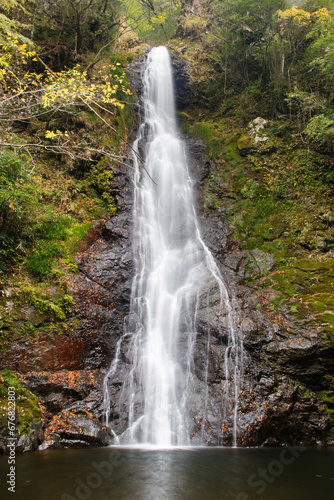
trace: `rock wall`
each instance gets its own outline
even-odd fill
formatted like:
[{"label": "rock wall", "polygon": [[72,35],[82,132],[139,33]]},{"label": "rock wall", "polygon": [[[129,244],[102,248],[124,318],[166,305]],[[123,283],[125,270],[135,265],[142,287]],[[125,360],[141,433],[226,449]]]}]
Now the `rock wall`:
[{"label": "rock wall", "polygon": [[[334,444],[331,432],[330,418],[322,401],[317,395],[317,391],[324,389],[324,377],[330,370],[334,354],[333,345],[323,340],[323,327],[315,326],[311,313],[308,318],[299,318],[283,308],[279,315],[270,309],[270,293],[262,293],[257,289],[245,285],[245,281],[265,269],[269,272],[273,264],[272,256],[258,250],[241,252],[238,241],[233,240],[234,227],[227,222],[222,209],[202,212],[203,200],[202,189],[203,181],[210,172],[210,163],[204,158],[200,143],[185,135],[191,173],[198,202],[199,220],[203,239],[216,259],[228,290],[235,311],[236,327],[242,331],[244,350],[244,375],[239,398],[238,425],[238,446],[272,446],[286,444],[300,444],[305,445]],[[199,300],[198,323],[197,328],[198,334],[195,352],[195,373],[200,380],[204,380],[204,361],[207,349],[206,338],[210,331],[210,350],[208,380],[207,418],[203,427],[203,421],[196,421],[196,416],[201,414],[205,396],[203,388],[199,389],[194,420],[193,440],[195,444],[199,442],[199,434],[204,435],[205,442],[210,445],[232,445],[232,418],[228,416],[225,428],[222,428],[222,388],[225,380],[222,368],[226,346],[226,337],[218,333],[225,328],[217,324],[217,294],[210,292],[210,303]],[[203,286],[203,295],[211,284],[208,276],[208,283]]]},{"label": "rock wall", "polygon": [[[26,449],[34,449],[42,441],[41,448],[75,447],[108,445],[113,442],[113,434],[102,422],[103,380],[112,360],[128,314],[132,277],[131,225],[132,191],[132,170],[130,163],[116,168],[113,183],[118,207],[117,215],[107,220],[97,221],[87,235],[76,256],[79,274],[67,274],[66,279],[69,293],[74,297],[74,306],[67,319],[68,328],[61,335],[41,333],[34,337],[14,343],[2,356],[0,366],[12,368],[17,373],[23,386],[38,396],[43,413],[44,437]],[[280,317],[268,308],[269,297],[244,284],[245,279],[262,267],[271,265],[271,256],[260,252],[241,252],[237,242],[232,239],[234,228],[229,226],[222,209],[203,213],[203,182],[210,173],[211,164],[204,156],[204,144],[183,133],[185,141],[203,238],[217,261],[235,307],[238,326],[243,332],[244,352],[244,380],[240,391],[238,421],[238,444],[244,446],[291,444],[313,445],[331,443],[329,417],[316,394],[322,387],[320,381],[333,358],[333,347],[323,342],[321,330],[309,320],[299,320],[287,311]],[[203,440],[210,445],[232,444],[232,422],[230,417],[222,429],[222,404],[221,389],[224,383],[223,362],[227,341],[217,323],[217,297],[213,289],[209,302],[201,299],[198,314],[198,333],[195,351],[195,373],[197,382],[193,397],[193,444],[199,444]],[[126,352],[122,352],[118,370],[111,382],[110,395],[114,431],[119,429],[118,399],[122,382],[129,368]],[[175,74],[177,102],[181,108],[190,100],[190,77],[187,64],[174,57],[173,64]],[[130,64],[129,73],[133,87],[138,95],[137,120],[134,125],[134,135],[140,121],[141,71],[144,56]],[[208,332],[210,336],[210,351],[207,377],[208,392],[205,385],[204,362],[206,356]],[[215,287],[209,280],[203,286],[203,297],[209,287]],[[207,406],[205,421],[200,419],[205,401]],[[229,196],[223,185],[220,196]]]}]

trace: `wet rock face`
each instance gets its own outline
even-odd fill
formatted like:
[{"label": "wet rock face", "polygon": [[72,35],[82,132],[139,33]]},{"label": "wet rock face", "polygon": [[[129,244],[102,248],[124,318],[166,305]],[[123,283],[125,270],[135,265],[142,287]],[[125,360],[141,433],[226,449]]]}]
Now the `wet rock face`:
[{"label": "wet rock face", "polygon": [[[271,271],[273,264],[272,256],[259,251],[248,252],[240,250],[236,242],[231,241],[231,230],[224,221],[223,216],[214,212],[200,218],[203,238],[213,253],[219,266],[236,312],[235,318],[236,326],[242,332],[244,351],[244,375],[240,388],[238,410],[238,444],[242,446],[264,446],[288,444],[313,445],[331,443],[329,416],[316,393],[327,388],[325,375],[330,372],[334,352],[332,344],[324,342],[322,335],[323,328],[314,326],[312,317],[299,319],[283,307],[279,315],[269,308],[270,297],[244,284],[245,279]],[[198,421],[193,430],[193,442],[199,444],[200,434],[208,445],[232,445],[232,415],[226,415],[224,428],[222,428],[222,390],[224,386],[224,375],[221,369],[227,342],[227,336],[214,334],[219,330],[224,333],[224,318],[217,325],[216,304],[213,299],[206,307],[200,305],[198,315],[198,334],[195,351],[195,373],[199,379],[203,380],[205,352],[208,348],[205,339],[210,334],[210,352],[207,373],[208,389],[199,386],[194,415],[203,414],[203,400],[207,406],[207,417],[205,423]]]},{"label": "wet rock face", "polygon": [[98,370],[83,370],[77,371],[65,370],[60,372],[30,372],[20,378],[23,386],[27,387],[38,396],[39,400],[43,405],[44,437],[39,449],[70,447],[100,446],[109,445],[112,441],[111,431],[101,423],[103,397],[99,389],[103,382],[103,374]]},{"label": "wet rock face", "polygon": [[191,96],[191,89],[192,81],[190,71],[190,63],[183,59],[175,55],[171,55],[174,81],[174,85],[175,101],[177,109],[181,110],[189,104]]},{"label": "wet rock face", "polygon": [[[264,446],[288,444],[314,445],[331,443],[329,416],[316,392],[327,389],[325,375],[332,370],[333,345],[324,342],[322,328],[315,327],[312,317],[300,318],[281,307],[280,315],[269,308],[271,296],[244,284],[246,279],[273,272],[273,256],[259,250],[241,251],[237,241],[233,240],[234,228],[229,226],[224,217],[224,210],[218,209],[202,214],[200,208],[203,204],[201,190],[204,178],[209,175],[211,164],[205,162],[200,143],[184,135],[189,161],[189,167],[199,209],[199,222],[203,239],[215,258],[223,277],[235,310],[235,324],[243,336],[244,355],[244,373],[239,395],[238,426],[238,446]],[[194,371],[198,381],[194,388],[192,444],[232,445],[232,416],[227,414],[223,428],[223,404],[224,374],[222,368],[228,340],[224,316],[217,317],[217,295],[212,288],[216,285],[208,279],[203,288],[197,316],[197,337],[194,353]],[[207,409],[205,421],[202,417],[205,404]],[[229,192],[221,192],[220,196],[229,196]]]},{"label": "wet rock face", "polygon": [[[181,110],[189,104],[191,96],[191,92],[192,80],[189,62],[182,58],[170,53],[171,58],[174,83],[175,102],[177,110]],[[131,63],[128,65],[127,72],[133,91],[138,95],[138,101],[136,105],[136,110],[140,113],[136,121],[140,118],[141,106],[141,99],[143,88],[142,80],[141,78],[148,51],[146,54],[137,58]]]},{"label": "wet rock face", "polygon": [[110,429],[104,426],[100,421],[95,418],[88,412],[82,413],[78,415],[72,412],[62,411],[51,420],[45,434],[45,439],[43,443],[39,448],[40,450],[49,449],[54,449],[66,447],[81,448],[91,446],[100,446],[111,445],[113,438]]}]

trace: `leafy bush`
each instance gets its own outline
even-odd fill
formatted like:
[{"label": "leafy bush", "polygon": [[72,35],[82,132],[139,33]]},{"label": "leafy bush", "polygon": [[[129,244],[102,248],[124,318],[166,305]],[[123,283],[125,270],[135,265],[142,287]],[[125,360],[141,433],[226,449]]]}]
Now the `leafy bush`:
[{"label": "leafy bush", "polygon": [[314,144],[327,152],[334,152],[334,120],[332,116],[328,117],[323,114],[320,114],[313,117],[309,122],[304,132]]},{"label": "leafy bush", "polygon": [[106,203],[111,214],[115,213],[116,209],[115,200],[112,193],[112,181],[114,174],[108,164],[108,159],[103,159],[95,166],[92,169],[89,176],[89,181],[90,185],[96,188],[99,193],[101,197]]},{"label": "leafy bush", "polygon": [[256,197],[258,193],[259,187],[259,183],[252,179],[249,179],[242,189],[241,190],[241,194],[246,198],[252,199]]},{"label": "leafy bush", "polygon": [[26,259],[26,268],[36,277],[42,280],[46,278],[50,272],[55,260],[60,254],[62,247],[61,242],[67,238],[68,234],[68,229],[72,222],[72,218],[69,216],[58,216],[52,212],[44,219],[38,221],[35,228],[37,237],[34,246],[29,253]]},{"label": "leafy bush", "polygon": [[0,262],[0,272],[4,272],[12,263],[22,258],[25,245],[34,238],[31,224],[34,210],[33,207],[37,202],[37,198],[32,185],[29,179],[29,173],[23,169],[24,158],[11,151],[4,150],[0,155]]}]

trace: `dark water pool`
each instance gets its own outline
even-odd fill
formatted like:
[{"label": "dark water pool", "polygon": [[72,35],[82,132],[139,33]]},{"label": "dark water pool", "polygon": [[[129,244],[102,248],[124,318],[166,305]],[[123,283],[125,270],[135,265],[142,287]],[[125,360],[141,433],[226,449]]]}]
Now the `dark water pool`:
[{"label": "dark water pool", "polygon": [[320,450],[295,448],[291,449],[171,449],[167,450],[116,448],[100,448],[81,450],[50,450],[16,456],[16,493],[7,492],[6,477],[8,470],[8,457],[0,456],[1,492],[1,499],[13,498],[20,500],[200,500],[334,500],[334,449]]}]

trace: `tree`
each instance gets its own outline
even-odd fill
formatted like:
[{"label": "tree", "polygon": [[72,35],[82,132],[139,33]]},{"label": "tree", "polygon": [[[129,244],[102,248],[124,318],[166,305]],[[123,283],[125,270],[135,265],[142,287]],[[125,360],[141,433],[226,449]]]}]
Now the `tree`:
[{"label": "tree", "polygon": [[[0,97],[0,124],[7,125],[15,120],[19,121],[50,116],[55,114],[76,115],[83,109],[87,109],[94,114],[116,134],[117,130],[108,123],[107,116],[112,116],[124,107],[123,97],[131,93],[125,84],[125,77],[119,62],[101,69],[94,78],[88,78],[87,72],[79,66],[56,73],[46,67],[44,73],[35,73],[28,70],[32,60],[36,60],[36,52],[30,50],[27,44],[20,44],[15,38],[12,42],[14,46],[2,45],[3,54],[0,59],[0,83],[2,87],[2,93]],[[26,144],[15,144],[18,148],[31,149],[41,148],[49,151],[66,153],[73,157],[78,157],[88,150],[95,153],[106,155],[117,160],[121,159],[109,148],[96,150],[88,144],[73,144],[65,130],[59,131],[48,130],[45,137],[49,141]],[[0,146],[10,146],[12,141],[2,140]]]},{"label": "tree", "polygon": [[153,45],[164,44],[174,35],[178,24],[178,20],[181,10],[181,0],[126,0],[123,2],[125,15],[127,21],[134,31],[136,31],[141,39],[145,42]]},{"label": "tree", "polygon": [[98,50],[100,46],[113,39],[122,21],[122,4],[116,0],[36,0],[36,4],[33,17],[33,27],[32,36],[35,41],[47,47],[66,45],[76,54],[80,54],[88,50]]},{"label": "tree", "polygon": [[310,74],[315,85],[316,90],[325,92],[330,101],[333,99],[333,90],[334,62],[334,19],[327,9],[323,8],[314,12],[313,16],[315,20],[312,30],[309,34],[309,38],[311,42],[309,46],[307,55],[309,59],[309,68]]},{"label": "tree", "polygon": [[284,0],[261,0],[257,1],[253,0],[226,0],[223,2],[215,0],[209,2],[210,17],[213,28],[213,33],[222,41],[221,52],[224,63],[225,82],[224,87],[226,92],[229,84],[236,83],[242,87],[248,84],[260,73],[263,66],[263,60],[268,42],[267,34],[270,30],[273,23],[273,15],[284,4]]}]

